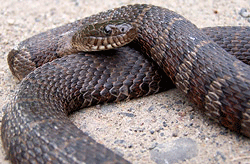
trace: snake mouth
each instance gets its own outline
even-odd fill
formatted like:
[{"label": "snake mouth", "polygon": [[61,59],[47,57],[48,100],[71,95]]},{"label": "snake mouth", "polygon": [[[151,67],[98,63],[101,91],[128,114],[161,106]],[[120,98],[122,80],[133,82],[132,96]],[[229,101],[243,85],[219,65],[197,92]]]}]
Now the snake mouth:
[{"label": "snake mouth", "polygon": [[129,34],[120,34],[122,35],[115,36],[105,37],[107,38],[96,37],[89,40],[91,41],[87,44],[90,49],[90,51],[95,51],[108,50],[116,48],[121,47],[129,43],[134,40],[135,36],[133,36]]},{"label": "snake mouth", "polygon": [[123,46],[129,43],[134,40],[137,36],[137,33],[136,26],[132,24],[118,21],[105,21],[107,22],[102,23],[104,22],[89,25],[80,30],[75,33],[72,37],[71,44],[72,42],[72,47],[78,51],[100,51],[112,49]]}]

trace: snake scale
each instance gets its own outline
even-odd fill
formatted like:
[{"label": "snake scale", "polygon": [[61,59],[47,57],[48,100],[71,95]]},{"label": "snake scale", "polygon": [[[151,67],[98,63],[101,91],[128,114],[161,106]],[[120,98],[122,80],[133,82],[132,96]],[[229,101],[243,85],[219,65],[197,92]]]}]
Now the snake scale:
[{"label": "snake scale", "polygon": [[[129,162],[97,142],[70,122],[67,115],[74,111],[84,107],[100,103],[130,99],[154,93],[170,85],[163,72],[170,78],[177,88],[181,90],[206,114],[230,129],[250,137],[250,81],[249,50],[247,49],[243,52],[243,63],[220,47],[194,25],[183,17],[167,9],[151,5],[136,4],[109,10],[48,31],[37,35],[22,42],[9,53],[8,60],[12,73],[19,79],[23,79],[15,96],[5,107],[5,114],[2,121],[2,141],[8,157],[13,163],[129,163]],[[137,36],[132,42],[125,46],[107,51],[93,52],[78,52],[70,51],[67,40],[69,35],[73,34],[81,29],[86,29],[86,25],[105,21],[111,22],[124,21],[135,26]],[[249,47],[249,42],[230,44],[229,47]],[[246,27],[243,31],[249,34],[250,29]],[[233,30],[225,27],[224,31]],[[237,35],[237,28],[233,32]],[[152,60],[142,54],[149,56]],[[209,28],[204,31],[209,32]],[[237,57],[242,58],[241,54]],[[232,52],[236,51],[232,48]],[[158,66],[163,70],[159,70]]]}]

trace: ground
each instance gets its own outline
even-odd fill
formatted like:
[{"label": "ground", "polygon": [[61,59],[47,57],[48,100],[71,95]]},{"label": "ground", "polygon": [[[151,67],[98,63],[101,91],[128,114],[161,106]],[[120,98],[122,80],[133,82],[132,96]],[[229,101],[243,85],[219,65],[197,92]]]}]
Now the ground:
[{"label": "ground", "polygon": [[[161,163],[165,162],[172,163],[250,163],[250,140],[243,136],[230,131],[204,116],[183,94],[176,89],[175,89],[155,95],[131,101],[99,106],[85,109],[70,116],[77,126],[88,133],[96,140],[120,154],[133,163]],[[34,0],[28,0],[24,1],[14,0],[8,1],[0,0],[1,4],[0,9],[0,75],[0,106],[1,116],[3,115],[2,108],[13,94],[18,81],[14,79],[10,72],[6,61],[8,52],[17,44],[21,41],[38,33],[108,9],[124,5],[138,3],[149,3],[171,9],[187,18],[200,28],[209,26],[244,25],[249,26],[249,20],[240,16],[239,12],[243,7],[250,11],[250,2],[247,0],[222,0],[218,1],[210,0],[163,0],[153,1],[111,0],[107,1],[87,0],[83,1],[73,0],[46,0],[42,1]],[[4,150],[0,144],[0,163],[9,163],[5,158]]]}]

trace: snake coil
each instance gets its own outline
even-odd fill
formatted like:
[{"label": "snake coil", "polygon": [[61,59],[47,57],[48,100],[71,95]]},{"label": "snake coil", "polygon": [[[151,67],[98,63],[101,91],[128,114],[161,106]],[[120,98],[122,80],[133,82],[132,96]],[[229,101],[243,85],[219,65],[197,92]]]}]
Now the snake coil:
[{"label": "snake coil", "polygon": [[[30,38],[20,43],[18,47],[9,53],[8,60],[12,73],[19,79],[23,79],[15,96],[6,106],[1,128],[3,144],[10,160],[14,163],[100,163],[129,163],[124,159],[95,141],[70,122],[67,115],[73,111],[88,106],[100,103],[129,99],[158,92],[162,86],[168,85],[161,79],[162,73],[155,65],[140,54],[144,53],[151,57],[170,78],[177,87],[182,91],[209,116],[223,125],[246,136],[250,137],[250,66],[233,57],[215,43],[193,24],[181,16],[167,9],[150,5],[131,5],[109,10],[63,26],[53,29]],[[94,29],[106,19],[114,23],[118,23],[117,27],[125,26],[126,34],[121,34],[118,30],[118,35],[122,35],[119,41],[116,36],[111,40],[96,37],[89,40],[88,45],[96,44],[92,50],[101,50],[111,47],[119,47],[128,38],[132,38],[132,44],[110,51],[84,53],[77,50],[80,45],[70,42],[82,38],[75,35],[77,31],[87,26]],[[133,36],[124,36],[132,29],[136,33],[136,37],[133,41]],[[126,25],[126,21],[133,24],[135,28]],[[90,33],[103,35],[98,30]],[[107,28],[105,33],[111,32]],[[246,58],[245,62],[250,63]],[[96,26],[91,25],[96,22]],[[105,45],[100,47],[100,43]]]}]

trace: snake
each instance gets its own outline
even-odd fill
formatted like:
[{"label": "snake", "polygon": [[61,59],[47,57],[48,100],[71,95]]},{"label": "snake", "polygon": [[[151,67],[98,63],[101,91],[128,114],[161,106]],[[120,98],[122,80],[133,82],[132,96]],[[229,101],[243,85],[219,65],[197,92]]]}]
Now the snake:
[{"label": "snake", "polygon": [[[68,115],[77,110],[100,103],[113,102],[135,98],[156,93],[172,84],[185,93],[192,102],[207,115],[224,126],[245,136],[250,137],[250,89],[249,42],[245,40],[249,37],[250,27],[241,27],[241,34],[239,28],[225,27],[217,28],[217,34],[213,33],[213,28],[200,29],[182,16],[168,9],[148,4],[135,4],[108,10],[47,31],[36,35],[22,42],[16,47],[11,50],[8,56],[8,64],[13,75],[22,80],[13,98],[4,107],[4,115],[2,120],[1,135],[5,151],[9,160],[13,163],[131,163],[119,155],[93,139],[86,133],[81,131],[69,120]],[[236,37],[226,37],[225,42],[221,41],[221,37],[226,36],[232,32]],[[230,55],[227,49],[236,55]],[[239,55],[239,49],[243,50]],[[230,38],[234,42],[229,42]]]}]

